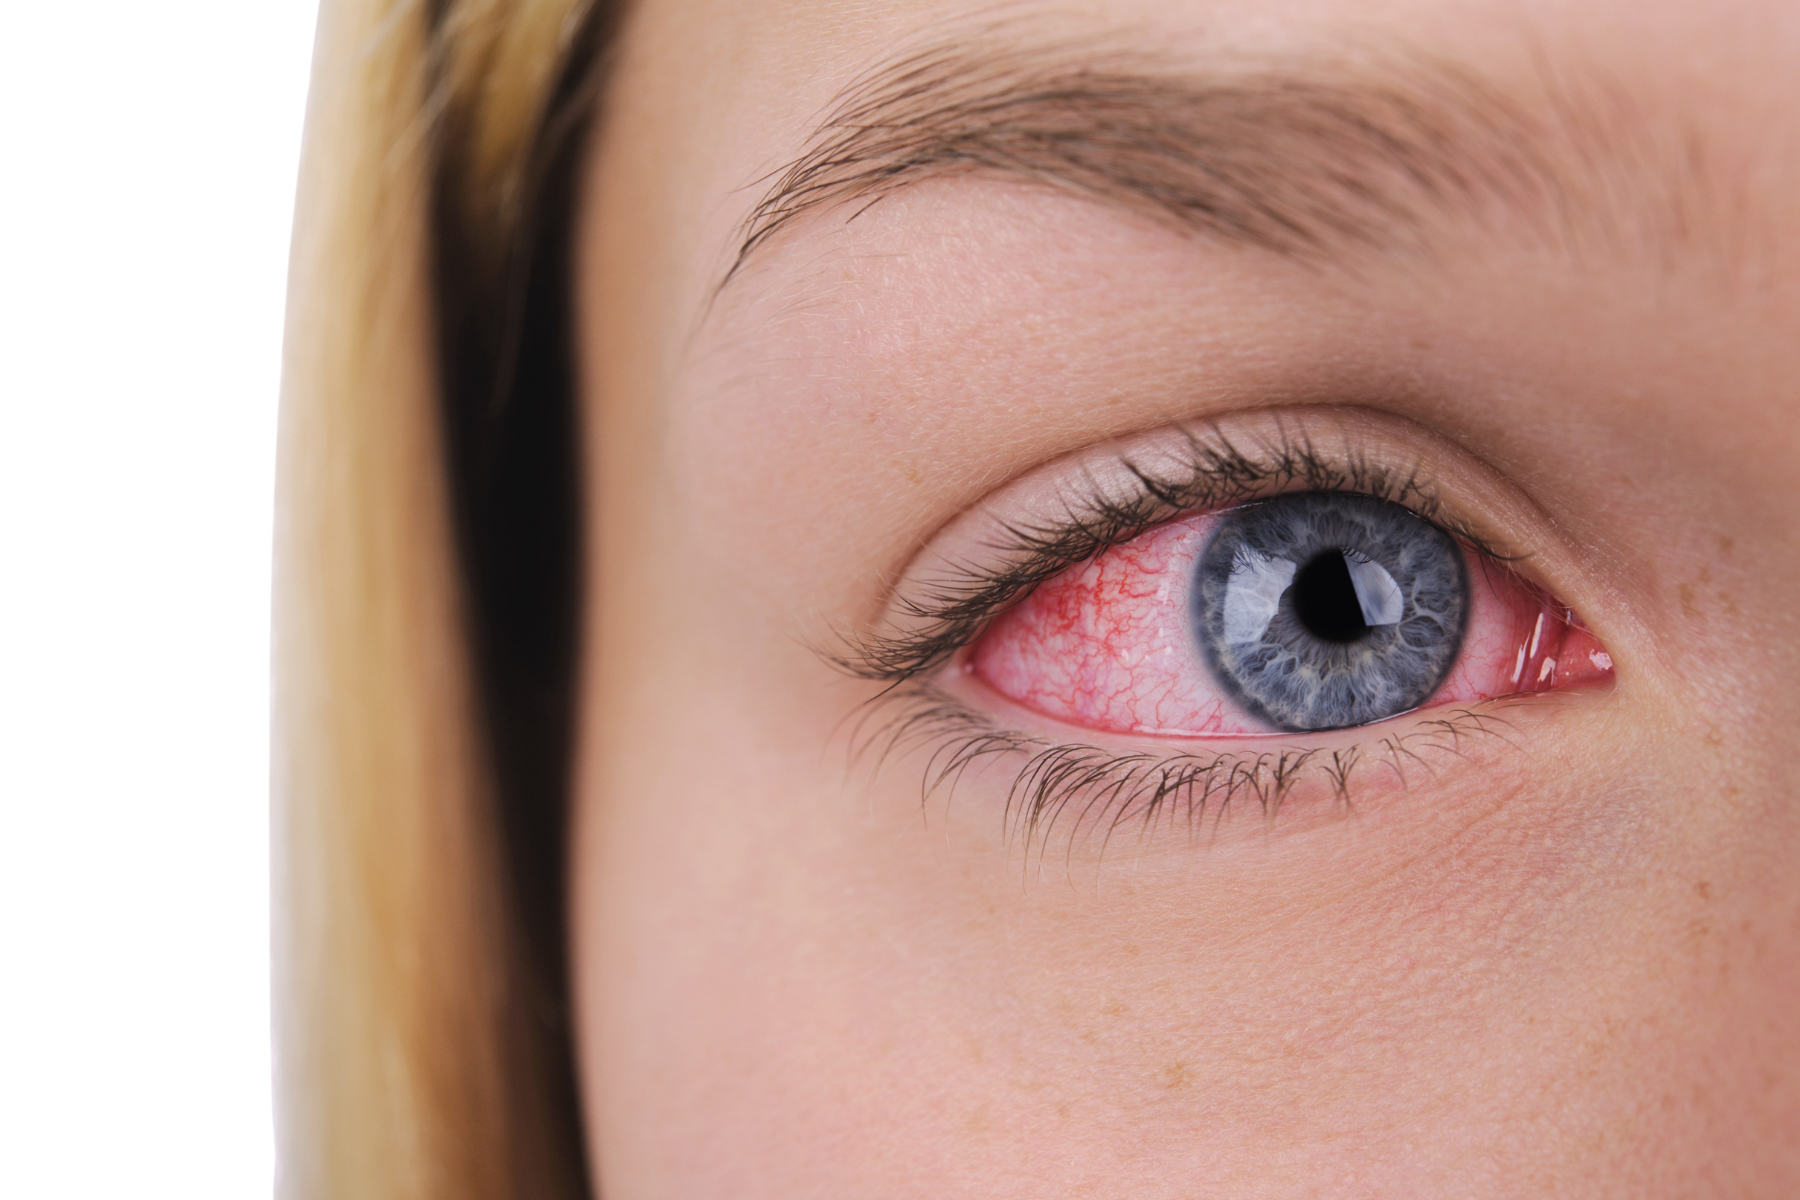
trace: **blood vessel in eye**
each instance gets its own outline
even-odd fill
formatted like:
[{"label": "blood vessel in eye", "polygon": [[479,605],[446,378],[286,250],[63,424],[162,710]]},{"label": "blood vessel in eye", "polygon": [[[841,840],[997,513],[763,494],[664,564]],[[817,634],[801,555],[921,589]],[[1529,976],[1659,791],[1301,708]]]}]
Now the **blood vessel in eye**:
[{"label": "blood vessel in eye", "polygon": [[[1209,671],[1190,618],[1197,562],[1224,513],[1173,521],[1102,553],[1046,582],[994,622],[972,646],[966,669],[1004,697],[1061,722],[1111,733],[1188,737],[1252,736],[1280,732],[1266,717],[1249,709]],[[1612,663],[1597,641],[1563,606],[1473,549],[1457,546],[1467,561],[1468,619],[1456,660],[1423,705],[1470,704],[1499,696],[1584,685],[1611,679]],[[1356,592],[1355,561],[1339,553],[1335,564],[1310,555],[1290,579],[1300,586],[1298,617],[1322,641],[1356,647],[1350,612],[1366,627],[1370,606],[1381,606],[1379,575],[1365,568],[1367,597]]]}]

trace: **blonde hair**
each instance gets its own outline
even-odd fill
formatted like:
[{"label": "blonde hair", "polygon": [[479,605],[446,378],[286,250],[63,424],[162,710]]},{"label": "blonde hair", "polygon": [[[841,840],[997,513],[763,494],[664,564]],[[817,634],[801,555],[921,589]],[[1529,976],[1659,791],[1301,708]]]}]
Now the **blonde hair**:
[{"label": "blonde hair", "polygon": [[293,244],[280,432],[275,627],[274,893],[279,1195],[304,1198],[578,1197],[586,1192],[566,1033],[544,1018],[498,816],[502,789],[484,726],[482,685],[445,428],[445,286],[492,294],[510,287],[541,196],[542,165],[586,95],[576,84],[612,18],[591,0],[325,0],[320,20]]}]

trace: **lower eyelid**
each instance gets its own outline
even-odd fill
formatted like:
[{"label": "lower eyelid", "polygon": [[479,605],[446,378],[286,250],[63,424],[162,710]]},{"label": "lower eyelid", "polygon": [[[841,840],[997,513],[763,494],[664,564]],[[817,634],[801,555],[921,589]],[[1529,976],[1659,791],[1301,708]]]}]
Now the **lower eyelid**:
[{"label": "lower eyelid", "polygon": [[[1109,746],[1062,731],[1021,732],[1032,723],[963,670],[952,670],[950,681],[914,681],[883,696],[889,712],[870,732],[883,762],[896,753],[925,752],[922,799],[949,804],[966,790],[997,813],[1005,840],[1042,866],[1055,838],[1068,862],[1106,859],[1123,836],[1141,854],[1159,833],[1183,834],[1188,846],[1221,847],[1249,833],[1260,845],[1278,824],[1282,834],[1299,834],[1336,824],[1347,816],[1373,817],[1392,801],[1429,787],[1435,797],[1477,799],[1491,794],[1490,771],[1500,765],[1499,755],[1530,747],[1534,724],[1513,704],[1453,707],[1374,730],[1344,729],[1311,736],[1303,743],[1286,734],[1181,745],[1127,737]],[[1554,717],[1556,707],[1544,707],[1538,715]]]}]

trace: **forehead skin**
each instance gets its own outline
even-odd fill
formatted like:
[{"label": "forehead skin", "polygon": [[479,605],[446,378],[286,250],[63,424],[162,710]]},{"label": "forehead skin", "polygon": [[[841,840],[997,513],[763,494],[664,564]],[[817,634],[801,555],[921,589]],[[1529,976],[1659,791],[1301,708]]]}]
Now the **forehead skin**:
[{"label": "forehead skin", "polygon": [[[630,22],[582,212],[578,300],[592,537],[573,894],[582,1087],[605,1196],[1781,1196],[1800,1192],[1800,787],[1789,745],[1800,718],[1800,276],[1796,94],[1800,12],[1785,3],[1152,3],[964,5],[648,0]],[[847,732],[875,688],[835,673],[812,648],[879,613],[892,581],[940,528],[1057,457],[1166,424],[1294,403],[1374,407],[1486,466],[1518,500],[1494,515],[1619,663],[1614,694],[1538,720],[1513,745],[1445,766],[1354,819],[1207,846],[1151,843],[1100,862],[1063,847],[1028,871],[979,787],[921,812],[919,763],[846,773]],[[809,207],[738,261],[755,212],[843,96],[885,63],[949,45],[967,57],[1149,72],[1201,91],[1245,77],[1444,101],[1428,81],[1477,79],[1529,123],[1543,172],[1527,196],[1430,194],[1378,163],[1394,237],[1328,238],[1301,254],[1108,196],[1000,170],[925,172],[877,202]],[[1332,154],[1313,145],[1303,185]]]}]

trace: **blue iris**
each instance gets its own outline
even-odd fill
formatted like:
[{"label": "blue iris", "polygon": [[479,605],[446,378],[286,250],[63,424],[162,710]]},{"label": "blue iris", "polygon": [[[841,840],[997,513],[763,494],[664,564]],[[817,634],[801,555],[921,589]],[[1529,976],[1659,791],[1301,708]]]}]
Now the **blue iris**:
[{"label": "blue iris", "polygon": [[1468,573],[1460,546],[1444,530],[1397,504],[1363,495],[1302,492],[1248,504],[1225,513],[1200,558],[1192,601],[1194,626],[1203,657],[1223,688],[1254,716],[1283,731],[1311,731],[1363,725],[1417,708],[1441,685],[1458,658],[1470,606]]}]

